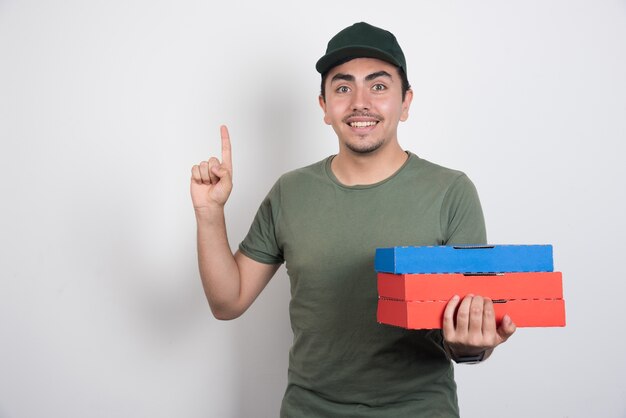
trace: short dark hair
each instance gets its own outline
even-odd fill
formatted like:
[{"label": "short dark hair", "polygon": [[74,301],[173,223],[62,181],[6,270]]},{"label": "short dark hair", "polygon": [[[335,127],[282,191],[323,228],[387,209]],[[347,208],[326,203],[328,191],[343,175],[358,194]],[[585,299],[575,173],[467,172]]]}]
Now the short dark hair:
[{"label": "short dark hair", "polygon": [[[411,87],[409,83],[408,78],[404,70],[400,67],[396,67],[397,71],[400,76],[402,84],[401,89],[402,87],[402,100],[404,101],[407,92]],[[325,83],[327,76],[330,70],[321,75],[321,85],[320,94],[325,103],[326,100],[325,95],[326,92],[325,89]],[[338,65],[342,64],[344,62],[340,62]]]}]

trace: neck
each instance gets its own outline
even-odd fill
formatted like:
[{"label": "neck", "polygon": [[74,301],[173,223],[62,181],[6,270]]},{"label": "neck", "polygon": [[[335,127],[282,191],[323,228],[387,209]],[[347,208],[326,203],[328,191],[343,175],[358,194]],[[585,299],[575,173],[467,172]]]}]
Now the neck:
[{"label": "neck", "polygon": [[396,143],[394,145],[385,149],[380,149],[370,154],[359,154],[342,148],[333,160],[331,164],[331,169],[336,178],[343,184],[347,186],[375,184],[388,178],[401,168],[408,158],[408,154]]}]

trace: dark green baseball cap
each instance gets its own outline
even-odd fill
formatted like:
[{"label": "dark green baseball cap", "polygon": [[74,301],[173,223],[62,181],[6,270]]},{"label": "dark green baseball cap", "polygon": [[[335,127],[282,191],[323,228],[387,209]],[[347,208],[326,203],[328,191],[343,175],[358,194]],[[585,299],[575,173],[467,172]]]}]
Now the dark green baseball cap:
[{"label": "dark green baseball cap", "polygon": [[358,22],[344,29],[338,33],[328,42],[326,54],[317,61],[316,66],[316,70],[321,74],[325,73],[335,66],[355,58],[374,58],[383,60],[399,67],[406,73],[406,62],[403,52],[394,35],[389,31],[376,27],[364,22]]}]

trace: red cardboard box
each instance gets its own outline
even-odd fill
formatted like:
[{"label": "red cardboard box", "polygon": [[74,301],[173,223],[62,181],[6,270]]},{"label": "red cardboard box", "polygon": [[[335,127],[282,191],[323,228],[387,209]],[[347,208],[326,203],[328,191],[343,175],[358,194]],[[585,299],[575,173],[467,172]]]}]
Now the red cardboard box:
[{"label": "red cardboard box", "polygon": [[463,297],[469,293],[488,297],[493,300],[497,324],[505,314],[509,315],[518,327],[542,327],[565,326],[565,304],[562,298],[562,274],[558,272],[524,272],[522,273],[505,273],[494,275],[438,274],[400,274],[378,273],[379,300],[377,317],[379,322],[411,329],[427,329],[442,328],[443,313],[450,298],[456,294]]}]

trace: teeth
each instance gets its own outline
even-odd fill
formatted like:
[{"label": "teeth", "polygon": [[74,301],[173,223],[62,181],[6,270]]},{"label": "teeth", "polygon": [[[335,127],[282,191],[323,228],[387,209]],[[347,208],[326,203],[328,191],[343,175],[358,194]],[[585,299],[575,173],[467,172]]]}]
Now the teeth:
[{"label": "teeth", "polygon": [[350,125],[352,127],[360,128],[372,126],[376,125],[377,122],[371,121],[367,121],[369,122],[351,122]]}]

